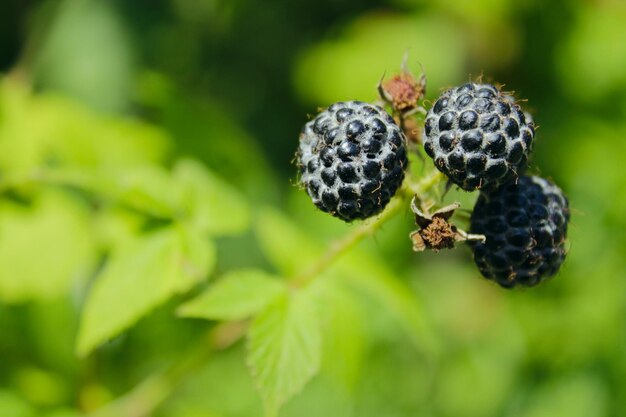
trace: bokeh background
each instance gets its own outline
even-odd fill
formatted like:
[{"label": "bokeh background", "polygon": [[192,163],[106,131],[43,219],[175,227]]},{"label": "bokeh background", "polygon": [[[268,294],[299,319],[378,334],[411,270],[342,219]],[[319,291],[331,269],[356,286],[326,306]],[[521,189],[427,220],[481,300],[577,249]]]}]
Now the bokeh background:
[{"label": "bokeh background", "polygon": [[[213,276],[245,266],[275,270],[263,243],[273,231],[257,223],[279,217],[309,240],[323,246],[351,228],[315,210],[305,194],[297,189],[292,161],[300,128],[318,108],[343,99],[375,100],[375,87],[382,74],[396,72],[407,49],[412,70],[426,69],[429,100],[442,89],[481,75],[516,92],[539,126],[531,171],[555,180],[569,196],[572,210],[569,257],[557,278],[530,290],[505,291],[479,277],[467,248],[435,254],[412,254],[407,234],[413,228],[408,210],[354,250],[372,260],[414,301],[439,341],[435,351],[422,351],[388,310],[364,295],[357,305],[333,312],[341,333],[351,332],[350,341],[327,350],[321,372],[281,412],[281,416],[601,417],[626,415],[626,3],[621,0],[320,0],[314,1],[260,0],[3,0],[0,13],[0,417],[73,417],[87,415],[119,397],[160,369],[176,361],[214,322],[177,318],[173,312],[185,295],[178,295],[141,318],[133,327],[84,358],[75,354],[75,340],[86,292],[112,244],[137,230],[135,215],[99,209],[99,203],[53,187],[19,183],[20,175],[42,167],[60,167],[72,170],[111,168],[121,174],[140,164],[168,169],[180,158],[192,157],[240,193],[250,207],[251,228],[216,240],[219,256]],[[244,344],[240,342],[211,356],[166,390],[147,391],[148,410],[127,408],[120,416],[197,417],[240,417],[261,415],[260,401],[244,363]],[[444,201],[461,200],[468,209],[476,196],[452,190]],[[430,162],[416,159],[412,169],[418,175],[429,170]],[[143,195],[139,207],[154,202]],[[282,257],[299,257],[296,248]]]}]

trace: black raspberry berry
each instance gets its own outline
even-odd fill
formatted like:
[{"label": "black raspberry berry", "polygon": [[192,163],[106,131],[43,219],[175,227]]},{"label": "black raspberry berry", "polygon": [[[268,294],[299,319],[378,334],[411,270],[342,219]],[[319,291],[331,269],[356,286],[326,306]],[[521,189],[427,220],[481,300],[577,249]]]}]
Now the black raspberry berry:
[{"label": "black raspberry berry", "polygon": [[380,107],[358,101],[335,103],[305,125],[300,136],[300,141],[297,158],[301,173],[300,181],[317,207],[347,222],[367,218],[382,211],[401,184],[404,177],[404,171],[408,164],[404,137],[392,117]]},{"label": "black raspberry berry", "polygon": [[441,95],[427,114],[424,132],[424,147],[426,152],[434,161],[437,168],[448,176],[451,181],[467,191],[494,188],[514,180],[526,167],[533,143],[534,133],[534,124],[526,116],[513,97],[501,92],[494,86],[487,84],[468,83],[448,90]]},{"label": "black raspberry berry", "polygon": [[474,259],[481,273],[488,278],[507,288],[518,286],[533,286],[556,273],[563,262],[566,254],[565,241],[569,216],[568,200],[557,186],[545,179],[534,176],[521,176],[516,183],[512,183],[495,190],[481,192],[472,214],[471,223],[471,233],[482,234],[486,237],[486,242],[472,242]]}]

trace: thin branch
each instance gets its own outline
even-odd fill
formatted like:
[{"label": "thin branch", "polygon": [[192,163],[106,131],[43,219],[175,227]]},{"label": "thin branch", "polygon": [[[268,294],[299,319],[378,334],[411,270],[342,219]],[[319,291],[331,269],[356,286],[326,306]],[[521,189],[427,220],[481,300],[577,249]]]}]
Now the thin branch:
[{"label": "thin branch", "polygon": [[355,228],[352,232],[331,244],[328,250],[315,264],[311,266],[302,273],[291,280],[290,284],[295,288],[306,286],[329,267],[340,257],[351,249],[364,238],[372,234],[382,226],[387,220],[395,215],[402,207],[403,197],[399,197],[393,199],[385,210],[379,216],[372,220],[364,223]]},{"label": "thin branch", "polygon": [[412,184],[408,178],[400,195],[393,199],[384,211],[378,216],[356,227],[353,231],[331,245],[327,252],[314,264],[312,265],[302,273],[291,280],[291,285],[296,288],[306,286],[334,263],[337,259],[350,250],[362,240],[366,237],[374,233],[387,221],[391,218],[404,207],[404,202],[415,195],[420,195],[439,183],[442,177],[439,171],[435,170],[418,183]]}]

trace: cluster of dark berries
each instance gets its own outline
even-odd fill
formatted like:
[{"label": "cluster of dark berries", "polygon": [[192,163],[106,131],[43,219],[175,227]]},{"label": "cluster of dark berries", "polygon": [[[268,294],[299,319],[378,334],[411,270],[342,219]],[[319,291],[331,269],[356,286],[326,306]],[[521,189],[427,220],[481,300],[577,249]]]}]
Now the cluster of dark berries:
[{"label": "cluster of dark berries", "polygon": [[444,91],[427,114],[424,129],[424,150],[434,161],[436,167],[448,177],[451,182],[468,191],[482,190],[472,213],[470,233],[483,235],[486,239],[470,241],[475,261],[481,273],[506,288],[535,285],[558,271],[565,257],[565,241],[569,216],[568,201],[559,188],[547,180],[538,177],[520,176],[526,168],[532,150],[535,131],[534,124],[529,115],[522,110],[513,97],[488,84],[470,83]]},{"label": "cluster of dark berries", "polygon": [[[469,83],[444,91],[426,114],[422,138],[425,151],[434,161],[436,167],[464,191],[482,191],[472,213],[470,233],[465,233],[449,222],[457,204],[429,213],[430,206],[411,204],[419,229],[410,235],[415,250],[452,248],[458,241],[468,241],[473,249],[475,262],[483,275],[504,287],[531,286],[556,273],[565,258],[565,241],[569,216],[568,202],[560,189],[545,179],[521,175],[527,166],[533,146],[535,127],[530,115],[524,112],[512,96],[489,84]],[[423,109],[418,104],[425,90],[425,78],[415,79],[406,69],[402,74],[379,86],[380,97],[391,106],[400,126],[382,107],[357,101],[335,103],[307,123],[302,130],[297,156],[301,183],[317,207],[347,222],[370,217],[382,211],[401,185],[408,165],[407,152],[407,139],[413,131],[408,116]]]},{"label": "cluster of dark berries", "polygon": [[297,156],[301,174],[301,182],[316,206],[322,210],[349,222],[358,219],[364,219],[381,212],[401,185],[408,162],[404,136],[390,115],[380,107],[358,101],[335,103],[304,126],[302,131]]}]

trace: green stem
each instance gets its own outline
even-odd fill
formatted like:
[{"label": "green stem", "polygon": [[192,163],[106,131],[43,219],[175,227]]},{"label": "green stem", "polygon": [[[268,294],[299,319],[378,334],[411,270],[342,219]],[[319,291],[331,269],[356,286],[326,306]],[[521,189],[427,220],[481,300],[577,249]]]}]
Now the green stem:
[{"label": "green stem", "polygon": [[291,280],[291,285],[296,288],[303,287],[309,284],[340,257],[351,249],[366,237],[373,234],[385,223],[402,209],[407,198],[411,198],[415,195],[421,195],[440,182],[442,176],[439,171],[435,170],[417,183],[413,183],[407,178],[402,189],[400,194],[390,202],[386,209],[378,216],[371,220],[365,222],[354,229],[353,231],[331,245],[329,249],[316,263],[312,265],[302,273]]},{"label": "green stem", "polygon": [[365,237],[372,234],[384,224],[389,219],[395,215],[403,206],[404,196],[393,199],[381,215],[371,221],[363,223],[357,227],[350,233],[333,243],[328,250],[316,263],[312,265],[302,273],[291,280],[290,284],[296,288],[306,286],[330,266],[340,257],[351,249],[356,245]]}]

